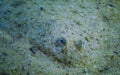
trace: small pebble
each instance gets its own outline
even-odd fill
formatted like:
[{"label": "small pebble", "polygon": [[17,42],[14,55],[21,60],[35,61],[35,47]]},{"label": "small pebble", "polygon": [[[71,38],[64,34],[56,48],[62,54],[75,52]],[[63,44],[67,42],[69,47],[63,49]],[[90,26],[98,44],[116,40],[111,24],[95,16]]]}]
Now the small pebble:
[{"label": "small pebble", "polygon": [[32,47],[28,49],[34,54],[36,54],[36,50]]},{"label": "small pebble", "polygon": [[42,7],[41,5],[40,10],[43,11],[45,10],[43,5]]},{"label": "small pebble", "polygon": [[85,69],[84,70],[83,68],[82,73],[87,73]]},{"label": "small pebble", "polygon": [[104,68],[105,71],[109,70],[109,68],[110,67],[106,66]]},{"label": "small pebble", "polygon": [[4,52],[2,53],[4,56],[8,56],[8,54]]},{"label": "small pebble", "polygon": [[27,68],[24,66],[22,66],[22,71],[26,71]]},{"label": "small pebble", "polygon": [[118,54],[118,52],[117,51],[113,51],[114,54]]},{"label": "small pebble", "polygon": [[108,4],[109,7],[113,7],[113,5],[112,4]]},{"label": "small pebble", "polygon": [[85,37],[86,42],[87,41],[90,41],[88,37]]},{"label": "small pebble", "polygon": [[73,62],[69,61],[68,64],[71,64]]}]

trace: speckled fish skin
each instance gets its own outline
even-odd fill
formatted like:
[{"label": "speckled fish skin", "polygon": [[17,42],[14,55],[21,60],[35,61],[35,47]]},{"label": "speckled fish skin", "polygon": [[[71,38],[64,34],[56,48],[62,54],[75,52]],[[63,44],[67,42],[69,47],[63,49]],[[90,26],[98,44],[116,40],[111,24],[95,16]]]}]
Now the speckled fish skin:
[{"label": "speckled fish skin", "polygon": [[[67,63],[65,62],[69,62],[73,60],[74,58],[73,59],[73,54],[72,54],[75,50],[76,52],[77,47],[76,49],[73,42],[74,39],[76,39],[80,38],[79,32],[80,34],[80,30],[78,26],[79,25],[74,25],[74,27],[71,26],[73,25],[64,26],[66,25],[58,25],[56,22],[55,24],[53,23],[48,26],[46,26],[46,23],[41,26],[42,25],[35,25],[39,27],[34,28],[31,31],[29,35],[30,40],[29,38],[29,40],[32,45],[39,50],[46,54],[46,53],[49,54],[49,55],[54,57],[61,61]],[[74,36],[77,35],[76,37]],[[73,30],[75,31],[72,31]],[[73,35],[74,34],[76,35]],[[75,60],[76,62],[76,59]]]}]

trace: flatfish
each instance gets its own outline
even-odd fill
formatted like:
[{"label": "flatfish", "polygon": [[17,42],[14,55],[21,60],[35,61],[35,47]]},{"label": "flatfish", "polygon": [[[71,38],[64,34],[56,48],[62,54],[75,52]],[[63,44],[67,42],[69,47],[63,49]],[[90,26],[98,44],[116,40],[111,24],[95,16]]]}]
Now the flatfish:
[{"label": "flatfish", "polygon": [[[29,38],[30,44],[39,50],[46,54],[50,54],[48,55],[52,56],[61,62],[69,64],[77,62],[80,60],[80,56],[79,53],[81,50],[83,45],[82,41],[80,41],[80,32],[79,26],[74,24],[74,23],[69,25],[67,24],[63,25],[59,22],[54,22],[50,20],[51,21],[44,22],[40,24],[40,23],[35,26],[33,26],[29,32]],[[80,43],[78,42],[76,44],[76,41],[79,41],[81,42]],[[79,52],[77,52],[78,50]]]}]

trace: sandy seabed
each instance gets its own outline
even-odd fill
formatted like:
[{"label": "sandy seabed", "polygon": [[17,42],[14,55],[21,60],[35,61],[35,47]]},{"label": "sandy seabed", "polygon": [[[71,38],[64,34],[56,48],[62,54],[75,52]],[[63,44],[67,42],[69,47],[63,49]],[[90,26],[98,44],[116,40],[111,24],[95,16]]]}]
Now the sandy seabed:
[{"label": "sandy seabed", "polygon": [[[32,1],[26,0],[0,0],[0,75],[120,75],[120,12],[120,0],[30,0]],[[56,42],[60,49],[54,45],[57,39],[61,38],[59,37],[65,37],[61,40]],[[63,54],[57,51],[65,47]],[[75,41],[79,42],[76,45]]]}]

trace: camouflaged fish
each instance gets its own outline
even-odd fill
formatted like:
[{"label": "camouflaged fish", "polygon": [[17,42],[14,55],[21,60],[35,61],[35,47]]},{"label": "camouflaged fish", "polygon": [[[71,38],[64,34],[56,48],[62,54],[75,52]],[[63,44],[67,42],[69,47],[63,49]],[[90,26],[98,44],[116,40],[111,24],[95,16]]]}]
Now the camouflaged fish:
[{"label": "camouflaged fish", "polygon": [[[80,59],[79,54],[77,57],[76,51],[77,51],[81,50],[82,48],[82,42],[81,40],[79,44],[79,42],[74,42],[77,41],[80,39],[80,30],[78,25],[66,25],[68,26],[64,25],[60,25],[59,23],[45,23],[43,24],[39,24],[37,25],[33,28],[32,29],[29,33],[29,40],[31,44],[39,50],[46,54],[48,54],[56,58],[62,62],[72,63],[70,62],[74,61],[73,62],[79,59]],[[79,50],[77,50],[78,48]]]}]

